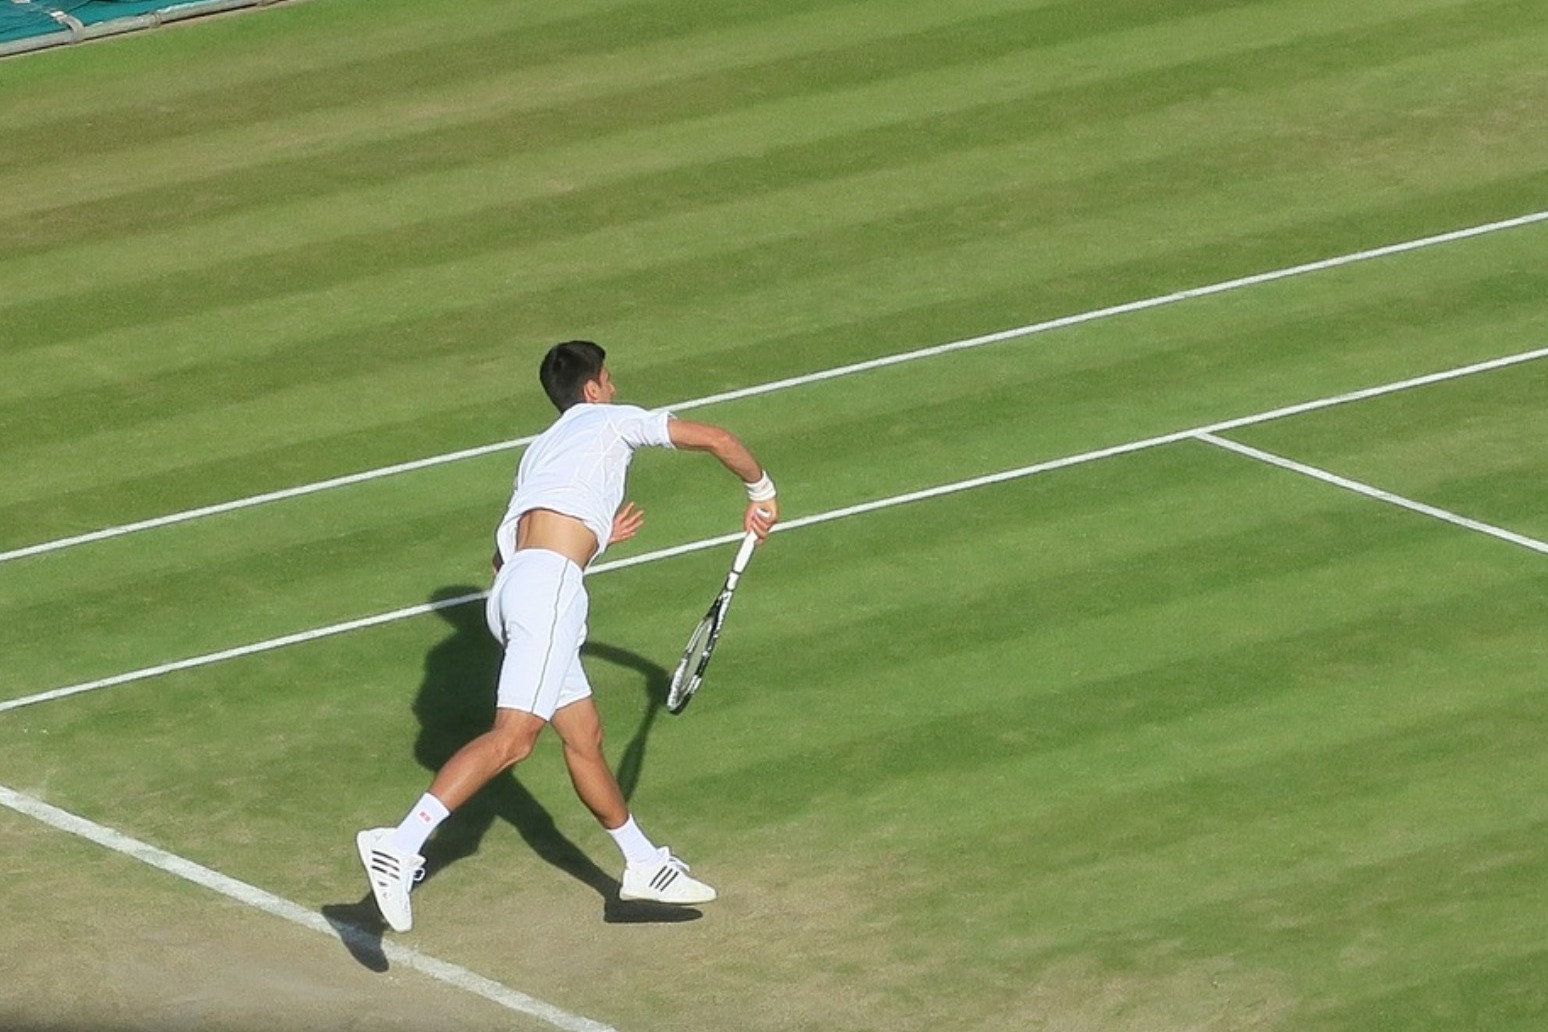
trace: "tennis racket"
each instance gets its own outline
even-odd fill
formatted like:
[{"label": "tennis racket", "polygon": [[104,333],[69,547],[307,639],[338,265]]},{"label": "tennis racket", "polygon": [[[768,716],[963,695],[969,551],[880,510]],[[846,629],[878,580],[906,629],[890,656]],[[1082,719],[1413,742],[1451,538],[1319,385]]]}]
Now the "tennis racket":
[{"label": "tennis racket", "polygon": [[698,690],[723,627],[735,589],[758,543],[758,537],[749,531],[744,537],[721,591],[695,629],[672,676],[666,703],[668,711],[674,714],[681,713]]}]

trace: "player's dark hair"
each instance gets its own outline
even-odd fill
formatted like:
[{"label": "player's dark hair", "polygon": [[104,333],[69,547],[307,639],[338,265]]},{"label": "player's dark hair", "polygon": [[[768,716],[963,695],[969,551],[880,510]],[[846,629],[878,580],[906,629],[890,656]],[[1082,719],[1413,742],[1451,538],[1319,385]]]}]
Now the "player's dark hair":
[{"label": "player's dark hair", "polygon": [[584,400],[584,385],[600,379],[606,355],[602,347],[592,341],[572,340],[554,345],[545,356],[540,366],[539,377],[546,394],[561,413]]}]

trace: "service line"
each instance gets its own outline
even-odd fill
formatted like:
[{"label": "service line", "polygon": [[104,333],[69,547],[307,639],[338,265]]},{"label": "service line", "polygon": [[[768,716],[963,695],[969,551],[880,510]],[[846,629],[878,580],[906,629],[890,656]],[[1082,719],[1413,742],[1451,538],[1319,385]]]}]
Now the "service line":
[{"label": "service line", "polygon": [[[688,400],[664,407],[675,411],[684,411],[766,394],[1025,337],[1246,288],[1548,221],[1547,210],[1484,224],[1138,300],[996,332]],[[0,552],[1,563],[225,513],[524,447],[534,439],[531,435],[382,467],[110,527]]]},{"label": "service line", "polygon": [[1534,538],[1424,503],[1303,463],[1206,432],[1200,432],[1193,437],[1205,443],[1360,495],[1421,514],[1446,523],[1489,536],[1544,554],[1548,554],[1548,543]]}]

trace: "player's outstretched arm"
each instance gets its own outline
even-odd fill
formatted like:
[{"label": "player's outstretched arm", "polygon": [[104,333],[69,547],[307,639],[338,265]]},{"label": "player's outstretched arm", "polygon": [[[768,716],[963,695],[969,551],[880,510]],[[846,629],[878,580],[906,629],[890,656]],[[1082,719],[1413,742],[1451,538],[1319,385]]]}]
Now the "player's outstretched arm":
[{"label": "player's outstretched arm", "polygon": [[779,517],[778,501],[773,486],[761,464],[735,434],[719,426],[674,418],[667,424],[673,446],[679,449],[709,452],[741,479],[748,491],[749,501],[744,517],[744,529],[765,538]]}]

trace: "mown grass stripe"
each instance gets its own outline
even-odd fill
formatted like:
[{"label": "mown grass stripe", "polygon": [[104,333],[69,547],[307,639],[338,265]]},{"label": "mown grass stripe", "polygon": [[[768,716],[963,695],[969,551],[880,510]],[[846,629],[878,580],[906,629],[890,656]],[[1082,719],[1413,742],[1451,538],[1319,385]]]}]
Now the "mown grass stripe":
[{"label": "mown grass stripe", "polygon": [[[1326,0],[1275,5],[1272,10],[1228,0],[1168,3],[1097,11],[1084,4],[1050,3],[1032,6],[996,0],[966,11],[935,4],[850,4],[837,18],[831,10],[772,10],[767,17],[718,23],[701,15],[620,39],[596,21],[583,33],[571,22],[488,32],[481,40],[437,39],[418,48],[362,59],[341,82],[338,66],[293,69],[281,60],[259,81],[233,76],[224,62],[218,70],[187,66],[152,99],[120,104],[104,127],[101,103],[73,119],[56,115],[30,133],[14,132],[0,166],[79,175],[92,169],[66,143],[75,133],[90,132],[107,177],[103,185],[121,185],[126,164],[132,173],[151,155],[167,149],[168,160],[153,163],[171,182],[206,167],[216,143],[224,162],[262,161],[272,146],[355,146],[365,136],[396,136],[400,146],[430,125],[436,133],[477,121],[487,134],[498,122],[541,112],[573,124],[576,112],[634,119],[652,96],[674,94],[673,117],[779,101],[800,92],[846,93],[863,84],[905,81],[944,67],[942,85],[976,75],[1003,55],[1021,53],[1024,87],[1114,75],[1114,68],[1142,67],[1303,36],[1305,24],[1337,24],[1344,33],[1424,15],[1441,17],[1454,0],[1348,10]],[[427,68],[445,81],[411,81],[412,101],[381,95],[375,64],[394,65],[388,81],[413,76],[402,65]],[[1100,45],[1111,59],[1101,63],[1069,62],[1069,52]],[[512,53],[511,42],[530,47],[546,32],[554,34],[547,53]],[[873,104],[847,104],[863,117],[887,117]],[[448,62],[442,48],[456,50],[458,60]],[[119,134],[116,148],[104,128]]]},{"label": "mown grass stripe", "polygon": [[[297,214],[293,232],[314,244],[319,227],[357,224],[387,232],[412,219],[412,209],[434,210],[437,221],[465,209],[470,218],[487,198],[518,198],[531,189],[550,194],[556,177],[582,186],[599,175],[612,182],[621,170],[656,167],[669,154],[672,165],[656,169],[656,175],[682,175],[685,154],[711,149],[700,162],[758,153],[747,169],[759,169],[760,183],[776,183],[797,174],[779,171],[780,154],[795,139],[807,139],[807,150],[825,144],[834,161],[919,161],[921,144],[934,154],[974,142],[1015,141],[1091,125],[1091,107],[1106,108],[1132,93],[1148,114],[1179,101],[1162,86],[1170,82],[1191,91],[1192,75],[1170,68],[1095,81],[1113,94],[1103,106],[1090,93],[1094,86],[1055,80],[1043,86],[1040,72],[1029,86],[1023,55],[1010,62],[984,62],[966,70],[967,84],[950,77],[935,85],[924,70],[885,83],[885,96],[849,96],[845,90],[823,92],[821,108],[804,107],[789,118],[774,118],[766,96],[751,108],[735,108],[728,124],[701,124],[687,118],[687,135],[666,138],[655,128],[596,139],[586,136],[559,150],[522,138],[519,163],[500,152],[478,159],[454,139],[424,138],[423,152],[438,164],[436,172],[415,172],[408,155],[421,147],[401,138],[364,144],[393,153],[334,153],[227,176],[210,177],[211,159],[180,154],[169,160],[175,168],[205,170],[185,187],[150,168],[147,190],[105,207],[95,203],[45,212],[42,236],[26,230],[26,220],[12,220],[17,237],[4,249],[12,255],[71,241],[53,234],[76,228],[83,244],[112,234],[117,219],[126,233],[148,224],[182,224],[263,215],[264,227],[245,226],[235,254],[273,236],[279,203],[311,204],[311,218]],[[148,262],[151,269],[190,251],[156,244],[155,234],[106,263],[105,283]],[[68,258],[42,250],[43,264],[30,274],[20,267],[19,282],[46,297],[59,288],[58,262]],[[0,203],[54,195],[21,187],[0,194]],[[739,180],[726,169],[699,167],[724,189]],[[360,254],[377,254],[382,248],[368,248],[360,231],[347,234]],[[120,188],[126,182],[124,161],[111,163],[111,183]],[[213,195],[241,206],[223,214],[206,202]],[[238,155],[271,155],[272,147],[234,147]],[[372,188],[393,190],[392,198],[367,199]],[[500,132],[521,134],[500,114]],[[144,167],[144,156],[134,155],[129,175]],[[1269,86],[1248,78],[1254,95]],[[489,139],[490,127],[478,127],[477,139]],[[1073,65],[1090,77],[1091,61]],[[743,194],[767,188],[743,183]],[[81,170],[71,166],[70,181],[79,181]],[[91,311],[114,305],[75,305]],[[1149,55],[1154,49],[1143,45],[1134,52]],[[799,170],[805,179],[821,168]],[[1217,96],[1218,91],[1203,91],[1204,100]],[[29,290],[8,294],[25,300]],[[251,280],[235,271],[231,280]],[[434,184],[449,176],[442,190]]]},{"label": "mown grass stripe", "polygon": [[[667,407],[685,411],[862,373],[879,368],[1026,337],[1058,329],[1250,287],[1548,221],[1548,211],[1539,211],[1518,217],[1199,287],[922,349],[678,403]],[[1,552],[0,562],[5,562],[291,498],[524,446],[534,438],[527,436],[299,486],[112,527]]]}]

